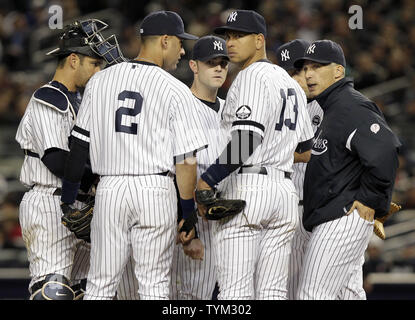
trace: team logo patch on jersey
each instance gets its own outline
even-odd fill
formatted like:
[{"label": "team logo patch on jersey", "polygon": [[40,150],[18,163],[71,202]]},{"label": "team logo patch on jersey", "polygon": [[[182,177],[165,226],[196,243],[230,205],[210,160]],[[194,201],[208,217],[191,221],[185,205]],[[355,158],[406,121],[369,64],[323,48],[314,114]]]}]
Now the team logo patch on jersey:
[{"label": "team logo patch on jersey", "polygon": [[371,125],[370,129],[374,134],[378,134],[377,133],[380,129],[380,125],[376,123],[375,123]]},{"label": "team logo patch on jersey", "polygon": [[321,123],[321,119],[319,115],[315,115],[312,120],[312,124],[315,126],[317,126]]},{"label": "team logo patch on jersey", "polygon": [[249,118],[251,114],[251,110],[249,106],[244,105],[240,107],[239,107],[236,112],[236,117],[240,119],[245,119]]}]

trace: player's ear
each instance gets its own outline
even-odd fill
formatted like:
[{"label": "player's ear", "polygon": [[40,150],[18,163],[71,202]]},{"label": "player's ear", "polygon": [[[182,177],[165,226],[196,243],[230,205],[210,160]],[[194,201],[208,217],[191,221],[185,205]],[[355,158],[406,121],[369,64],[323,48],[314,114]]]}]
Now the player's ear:
[{"label": "player's ear", "polygon": [[265,42],[265,38],[263,34],[261,33],[259,34],[257,34],[255,39],[256,45],[257,50],[259,50],[263,48],[264,48]]},{"label": "player's ear", "polygon": [[194,60],[189,60],[189,66],[193,73],[196,74],[198,73],[198,66],[196,61]]},{"label": "player's ear", "polygon": [[345,69],[342,65],[336,64],[335,67],[335,73],[334,75],[336,80],[341,79],[345,77]]},{"label": "player's ear", "polygon": [[164,35],[160,37],[161,45],[164,50],[166,50],[169,46],[169,40],[170,40],[168,35]]},{"label": "player's ear", "polygon": [[80,62],[80,60],[78,55],[74,53],[72,53],[68,56],[67,60],[69,65],[71,69],[76,69],[78,66]]}]

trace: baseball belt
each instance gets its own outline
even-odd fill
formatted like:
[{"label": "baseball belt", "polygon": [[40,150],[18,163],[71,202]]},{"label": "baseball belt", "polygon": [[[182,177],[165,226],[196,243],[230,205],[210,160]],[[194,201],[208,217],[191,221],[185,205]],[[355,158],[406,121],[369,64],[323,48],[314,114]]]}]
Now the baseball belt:
[{"label": "baseball belt", "polygon": [[24,154],[28,156],[36,158],[40,158],[39,154],[33,152],[27,149],[23,149]]},{"label": "baseball belt", "polygon": [[[238,174],[242,174],[247,173],[256,174],[267,175],[268,173],[267,169],[265,167],[249,166],[243,166],[239,169]],[[284,172],[284,177],[287,179],[291,179],[291,173],[289,172]]]}]

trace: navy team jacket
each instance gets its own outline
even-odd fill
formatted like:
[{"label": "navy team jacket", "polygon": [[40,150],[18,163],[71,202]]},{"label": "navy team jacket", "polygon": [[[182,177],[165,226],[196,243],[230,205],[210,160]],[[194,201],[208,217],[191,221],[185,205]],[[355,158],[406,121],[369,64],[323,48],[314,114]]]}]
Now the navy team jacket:
[{"label": "navy team jacket", "polygon": [[344,78],[329,87],[315,98],[324,111],[324,117],[314,141],[311,158],[307,166],[304,185],[304,205],[303,224],[306,230],[311,231],[317,225],[342,217],[350,208],[354,200],[358,200],[365,205],[375,210],[375,217],[382,217],[388,212],[398,165],[398,154],[401,144],[386,122],[382,113],[376,104],[354,89],[352,80]]}]

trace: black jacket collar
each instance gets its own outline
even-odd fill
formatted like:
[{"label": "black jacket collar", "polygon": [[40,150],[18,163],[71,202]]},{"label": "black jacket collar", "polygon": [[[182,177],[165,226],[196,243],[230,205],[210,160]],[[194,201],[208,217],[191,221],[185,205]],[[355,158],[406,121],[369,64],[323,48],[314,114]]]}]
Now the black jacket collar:
[{"label": "black jacket collar", "polygon": [[353,80],[350,78],[343,78],[330,86],[317,96],[314,98],[325,112],[329,105],[326,105],[326,102],[330,95],[335,91],[336,91],[341,88],[347,86],[353,87]]}]

